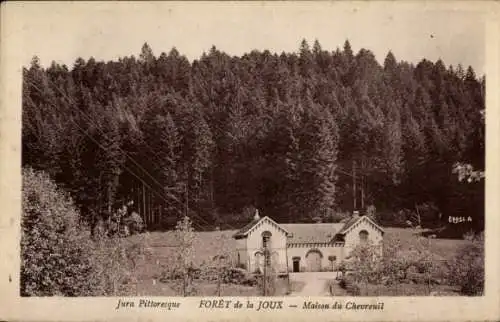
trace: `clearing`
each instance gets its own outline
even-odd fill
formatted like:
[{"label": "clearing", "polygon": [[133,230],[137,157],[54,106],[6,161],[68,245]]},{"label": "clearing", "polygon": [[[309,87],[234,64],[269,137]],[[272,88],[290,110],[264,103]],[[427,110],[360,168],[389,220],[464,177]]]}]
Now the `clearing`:
[{"label": "clearing", "polygon": [[[171,296],[175,294],[168,284],[161,283],[158,278],[174,252],[176,243],[174,231],[154,232],[139,236],[128,237],[132,240],[146,236],[150,254],[146,260],[137,270],[137,277],[139,281],[138,290],[138,295]],[[453,239],[429,239],[421,237],[422,230],[399,228],[385,228],[386,233],[384,239],[387,243],[397,239],[404,249],[411,249],[422,243],[429,243],[431,251],[437,258],[445,260],[453,257],[458,249],[468,241]],[[194,264],[199,265],[205,262],[209,262],[218,252],[218,245],[222,236],[225,249],[236,249],[236,244],[232,236],[235,231],[231,230],[224,231],[198,232],[194,245],[195,253]],[[335,280],[335,273],[329,272],[308,273],[291,274],[290,282],[298,287],[292,287],[291,295],[318,295],[328,294],[327,280]],[[223,296],[254,296],[259,294],[256,287],[236,285],[223,285]],[[210,284],[199,284],[199,295],[214,295],[216,285]],[[337,289],[337,285],[334,281],[335,294],[342,295],[342,289]]]}]

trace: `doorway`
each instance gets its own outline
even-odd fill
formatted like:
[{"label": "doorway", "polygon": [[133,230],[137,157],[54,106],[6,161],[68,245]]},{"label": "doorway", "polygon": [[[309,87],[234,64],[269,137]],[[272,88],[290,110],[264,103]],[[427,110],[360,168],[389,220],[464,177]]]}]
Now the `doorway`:
[{"label": "doorway", "polygon": [[306,256],[307,264],[307,270],[311,272],[317,272],[321,271],[321,268],[322,254],[319,250],[313,249],[308,252]]},{"label": "doorway", "polygon": [[294,257],[293,260],[293,272],[300,272],[300,257]]}]

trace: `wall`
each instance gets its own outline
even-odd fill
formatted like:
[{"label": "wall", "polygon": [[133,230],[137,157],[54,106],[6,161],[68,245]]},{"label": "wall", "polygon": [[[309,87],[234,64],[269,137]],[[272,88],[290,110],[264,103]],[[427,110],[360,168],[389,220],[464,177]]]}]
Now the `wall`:
[{"label": "wall", "polygon": [[321,266],[323,271],[331,271],[331,263],[328,259],[329,256],[336,256],[336,260],[333,264],[338,265],[342,261],[343,257],[343,247],[338,244],[337,245],[321,244],[290,244],[287,250],[289,265],[288,269],[289,273],[293,271],[293,257],[300,257],[300,271],[307,271],[307,262],[306,255],[308,251],[312,249],[316,249],[320,251],[323,256],[321,260]]},{"label": "wall", "polygon": [[345,249],[346,255],[352,251],[360,242],[359,233],[362,230],[366,230],[368,233],[368,240],[372,243],[376,245],[382,245],[383,235],[381,231],[372,223],[367,219],[359,220],[354,226],[353,225],[345,236]]},{"label": "wall", "polygon": [[[247,245],[247,241],[246,238],[242,238],[244,239],[237,239],[236,242],[236,252],[235,263],[236,265],[241,264],[243,264],[247,269],[248,265]],[[238,255],[240,256],[240,260],[238,264]]]},{"label": "wall", "polygon": [[248,260],[248,271],[253,272],[259,267],[255,254],[262,250],[262,234],[265,230],[271,232],[270,245],[272,254],[272,265],[280,272],[286,272],[286,236],[283,231],[270,221],[264,218],[261,222],[258,223],[255,229],[251,232],[246,240],[247,244]]},{"label": "wall", "polygon": [[291,244],[287,246],[287,239],[284,231],[271,221],[264,218],[257,225],[249,234],[247,238],[237,240],[237,254],[240,253],[240,263],[245,264],[246,269],[250,272],[255,272],[258,267],[262,268],[263,262],[263,257],[256,258],[255,254],[262,250],[262,234],[265,230],[271,232],[270,245],[272,253],[272,262],[275,268],[280,272],[293,271],[293,257],[300,257],[300,271],[307,271],[307,262],[306,255],[309,250],[316,249],[320,251],[323,256],[321,260],[322,270],[331,271],[331,263],[328,259],[329,256],[336,256],[336,260],[333,264],[338,265],[359,243],[359,232],[365,229],[368,233],[368,239],[374,244],[382,245],[383,235],[381,231],[372,223],[366,219],[362,219],[349,229],[349,231],[345,236],[345,245],[339,244],[327,244],[323,243],[309,244]]}]

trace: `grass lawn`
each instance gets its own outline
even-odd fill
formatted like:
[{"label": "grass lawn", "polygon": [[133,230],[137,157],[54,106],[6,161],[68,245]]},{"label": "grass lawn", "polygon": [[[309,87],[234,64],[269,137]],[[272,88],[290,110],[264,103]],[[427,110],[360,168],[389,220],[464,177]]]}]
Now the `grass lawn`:
[{"label": "grass lawn", "polygon": [[361,292],[360,296],[428,296],[433,294],[441,296],[459,296],[458,289],[447,285],[432,285],[430,289],[428,285],[424,284],[398,284],[389,286],[381,285],[368,284],[366,285],[360,285]]},{"label": "grass lawn", "polygon": [[437,259],[445,260],[450,259],[455,256],[458,250],[469,241],[464,240],[454,239],[429,239],[420,235],[425,230],[419,229],[397,228],[387,227],[385,231],[384,241],[389,243],[394,240],[399,240],[404,250],[409,250],[417,247],[420,245],[428,246],[431,252],[435,255]]},{"label": "grass lawn", "polygon": [[360,292],[359,294],[352,294],[348,291],[340,287],[338,281],[334,280],[329,280],[326,284],[327,291],[334,296],[427,296],[431,295],[442,296],[460,296],[459,291],[459,287],[457,287],[446,285],[435,285],[419,284],[404,283],[392,285],[370,284],[359,283],[358,285]]},{"label": "grass lawn", "polygon": [[[166,284],[159,282],[158,278],[174,253],[177,242],[173,231],[156,232],[128,237],[131,240],[144,238],[149,248],[149,254],[144,261],[137,267],[136,276],[140,282],[137,288],[138,295],[164,296],[174,296],[175,292]],[[384,241],[398,240],[404,249],[409,249],[430,243],[430,249],[437,259],[445,260],[454,256],[459,248],[468,241],[453,239],[429,239],[421,237],[422,230],[399,228],[385,228]],[[214,231],[212,232],[197,232],[194,247],[195,252],[194,264],[199,265],[210,260],[217,254],[221,235],[226,249],[231,250],[236,248],[236,244],[232,236],[235,231]],[[405,295],[426,295],[428,291],[425,285],[408,284],[395,286],[391,288],[384,286],[385,290],[381,290],[379,285],[369,287],[367,292],[371,294],[379,294],[388,295],[405,293]],[[234,285],[222,285],[222,295],[247,296],[254,296],[259,294],[257,287]],[[199,282],[198,288],[200,295],[216,295],[216,285]],[[288,290],[286,278],[280,278],[278,282],[277,295],[286,295]],[[299,290],[304,286],[293,282],[290,286],[293,291]],[[437,290],[435,285],[432,290]]]},{"label": "grass lawn", "polygon": [[[174,290],[168,284],[159,282],[154,283],[146,280],[141,280],[139,283],[137,293],[138,296],[181,296]],[[222,284],[220,296],[259,296],[257,288],[248,286],[228,284]],[[197,281],[196,280],[195,285],[197,292],[196,296],[218,296],[217,288],[216,284]]]}]

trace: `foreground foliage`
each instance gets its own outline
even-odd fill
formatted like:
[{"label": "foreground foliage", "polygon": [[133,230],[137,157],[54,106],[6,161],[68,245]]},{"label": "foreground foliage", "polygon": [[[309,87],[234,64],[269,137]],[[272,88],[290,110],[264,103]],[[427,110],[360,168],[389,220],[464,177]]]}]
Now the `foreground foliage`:
[{"label": "foreground foliage", "polygon": [[483,295],[485,278],[484,254],[484,233],[478,236],[470,239],[470,243],[461,248],[454,260],[450,262],[448,276],[449,280],[452,284],[460,286],[460,292],[465,295],[476,296]]},{"label": "foreground foliage", "polygon": [[360,245],[353,252],[350,259],[342,265],[346,271],[338,284],[351,295],[376,296],[382,295],[389,296],[406,295],[453,295],[457,290],[461,295],[474,296],[482,295],[484,290],[484,238],[482,234],[470,238],[458,248],[457,252],[448,258],[444,258],[433,251],[432,239],[416,238],[416,242],[406,248],[398,238],[392,238],[384,241],[384,252],[382,257],[379,256],[378,248],[371,245]]},{"label": "foreground foliage", "polygon": [[69,296],[94,295],[98,287],[98,282],[93,278],[95,272],[92,261],[92,244],[89,231],[81,229],[79,222],[79,215],[70,198],[57,188],[47,175],[27,168],[23,172],[23,183],[21,253],[21,296],[43,296],[64,295]]},{"label": "foreground foliage", "polygon": [[21,254],[21,296],[78,296],[131,295],[135,294],[135,270],[143,258],[148,245],[145,237],[138,241],[130,241],[108,233],[92,238],[88,227],[80,222],[80,216],[71,199],[44,173],[27,168],[23,170]]}]

